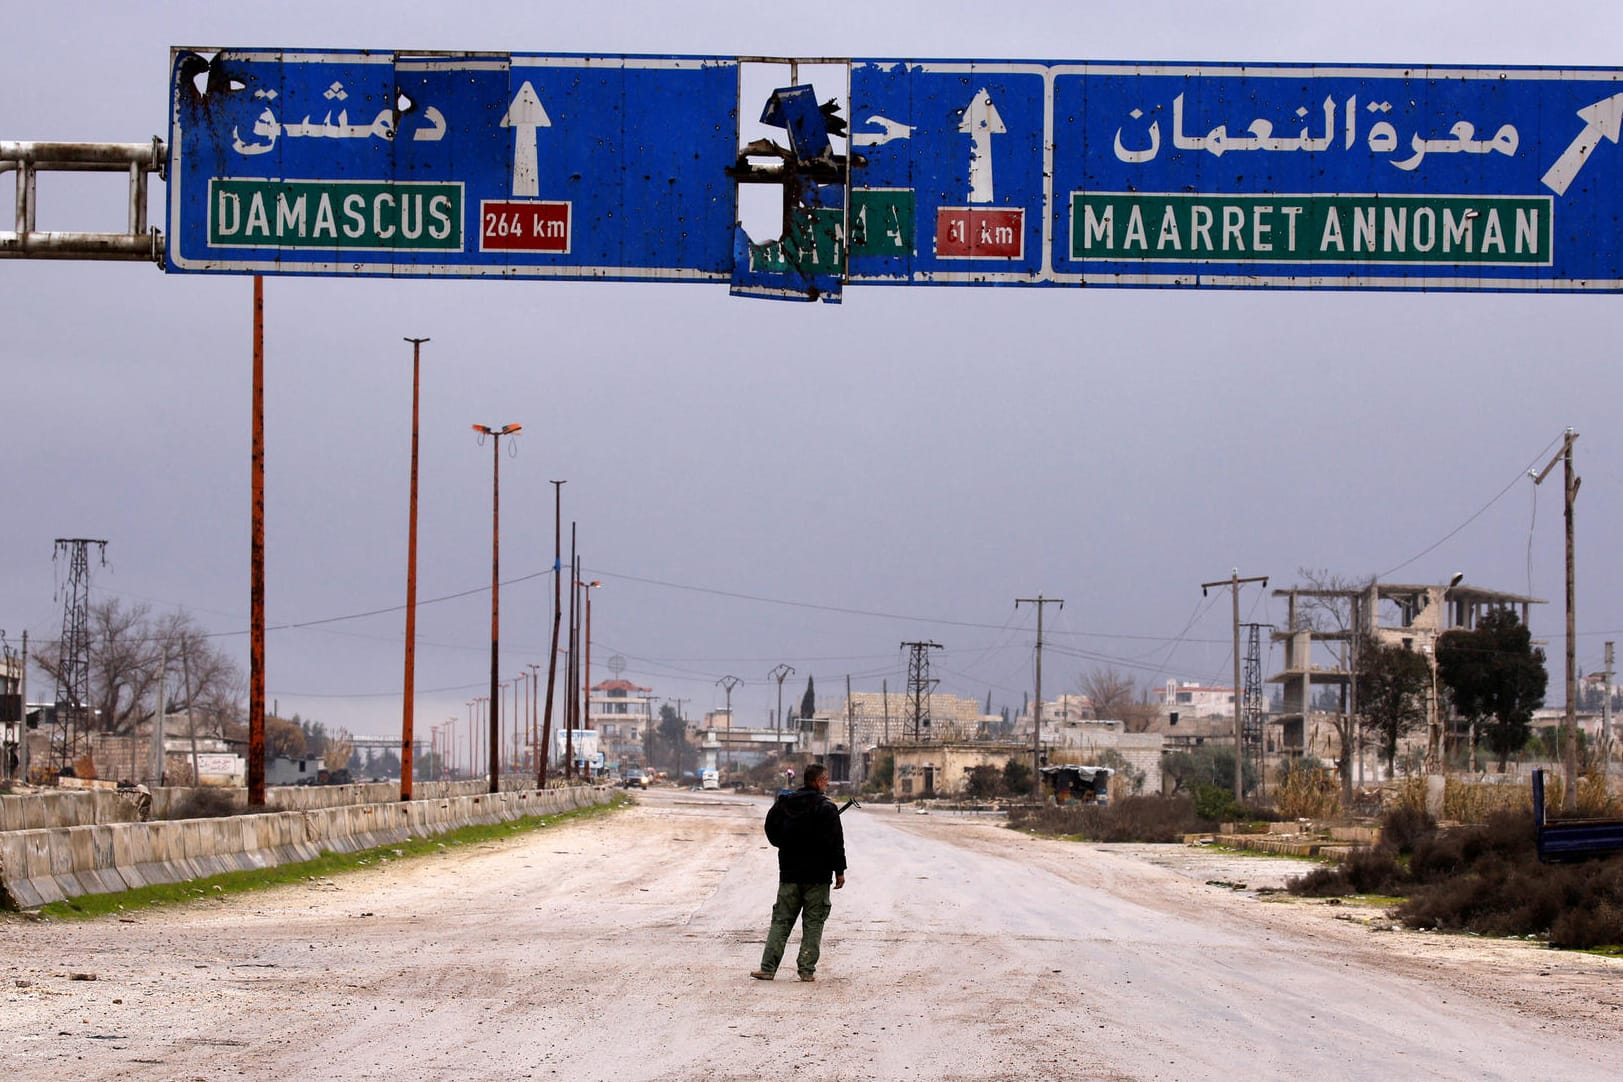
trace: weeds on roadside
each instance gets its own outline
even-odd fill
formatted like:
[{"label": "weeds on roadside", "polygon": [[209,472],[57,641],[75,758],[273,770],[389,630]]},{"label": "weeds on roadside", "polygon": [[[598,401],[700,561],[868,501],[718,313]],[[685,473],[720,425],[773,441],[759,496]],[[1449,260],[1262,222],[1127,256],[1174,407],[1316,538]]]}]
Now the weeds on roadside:
[{"label": "weeds on roadside", "polygon": [[1107,805],[1083,804],[1011,810],[1009,824],[1014,829],[1054,835],[1076,836],[1089,841],[1162,843],[1181,841],[1184,834],[1209,830],[1213,824],[1197,815],[1192,800],[1180,797],[1135,796],[1125,798]]}]

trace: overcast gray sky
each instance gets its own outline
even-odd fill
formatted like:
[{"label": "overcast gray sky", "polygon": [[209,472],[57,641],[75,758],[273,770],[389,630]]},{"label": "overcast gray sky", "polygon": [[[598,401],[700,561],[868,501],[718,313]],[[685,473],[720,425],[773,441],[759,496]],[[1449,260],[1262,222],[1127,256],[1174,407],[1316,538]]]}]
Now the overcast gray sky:
[{"label": "overcast gray sky", "polygon": [[[516,456],[502,462],[504,680],[547,655],[554,479],[564,479],[564,521],[578,521],[587,577],[604,581],[593,605],[594,666],[621,654],[626,676],[699,712],[722,703],[717,677],[736,673],[739,718],[766,720],[774,664],[796,667],[784,690],[902,687],[902,639],[936,639],[941,689],[1017,707],[1031,684],[1035,613],[1015,596],[1059,596],[1044,690],[1073,690],[1083,669],[1111,663],[1147,681],[1230,679],[1227,597],[1202,600],[1199,583],[1239,571],[1291,585],[1300,567],[1435,583],[1462,569],[1472,584],[1548,597],[1533,619],[1551,654],[1551,703],[1560,701],[1563,612],[1560,484],[1529,482],[1568,425],[1578,429],[1578,662],[1599,669],[1603,641],[1623,637],[1619,575],[1617,298],[1611,296],[849,287],[842,307],[732,299],[723,285],[287,279],[266,280],[268,622],[275,627],[391,608],[387,614],[270,634],[267,693],[279,708],[367,734],[398,733],[401,683],[411,336],[424,336],[417,725],[457,716],[488,686],[490,455],[468,426],[522,422]],[[1596,65],[1617,64],[1623,12],[1615,3],[1070,3],[622,3],[25,5],[8,15],[9,50],[0,70],[0,139],[142,141],[165,133],[171,45],[736,55]],[[108,538],[93,593],[188,610],[247,664],[251,279],[164,275],[148,264],[0,262],[7,514],[0,517],[0,627],[47,640],[61,631],[53,537]],[[50,175],[40,179],[40,229],[121,229],[123,180]],[[1279,623],[1283,608],[1250,587],[1242,617]],[[1623,147],[1603,144],[1589,166],[1623,176]]]}]

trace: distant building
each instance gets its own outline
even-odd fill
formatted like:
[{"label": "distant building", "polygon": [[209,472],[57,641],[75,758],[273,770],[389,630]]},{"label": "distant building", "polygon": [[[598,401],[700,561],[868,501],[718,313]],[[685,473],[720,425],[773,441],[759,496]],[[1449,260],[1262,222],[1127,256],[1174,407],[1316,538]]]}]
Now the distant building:
[{"label": "distant building", "polygon": [[1236,690],[1231,686],[1209,685],[1168,679],[1162,688],[1156,689],[1154,693],[1156,702],[1165,717],[1177,712],[1181,721],[1185,718],[1233,717]]},{"label": "distant building", "polygon": [[654,723],[653,690],[616,677],[591,687],[588,699],[588,727],[599,734],[599,749],[603,754],[607,769],[612,771],[646,766],[646,737]]}]

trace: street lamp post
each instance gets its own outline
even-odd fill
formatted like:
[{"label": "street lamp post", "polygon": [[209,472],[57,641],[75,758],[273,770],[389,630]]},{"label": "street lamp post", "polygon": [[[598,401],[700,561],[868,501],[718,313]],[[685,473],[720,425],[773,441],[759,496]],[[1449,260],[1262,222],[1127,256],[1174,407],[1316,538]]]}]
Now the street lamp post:
[{"label": "street lamp post", "polygon": [[[523,426],[515,423],[496,428],[476,424],[471,427],[483,436],[491,436],[493,449],[492,580],[491,619],[490,697],[492,703],[499,705],[498,691],[499,637],[499,484],[500,438],[518,433]],[[490,718],[489,761],[491,794],[499,792],[499,753],[498,710],[492,709]]]},{"label": "street lamp post", "polygon": [[727,675],[715,682],[724,689],[726,700],[727,724],[727,754],[726,758],[727,770],[730,774],[733,769],[733,761],[730,731],[733,718],[731,707],[731,695],[734,688],[741,685],[744,681],[732,675]]}]

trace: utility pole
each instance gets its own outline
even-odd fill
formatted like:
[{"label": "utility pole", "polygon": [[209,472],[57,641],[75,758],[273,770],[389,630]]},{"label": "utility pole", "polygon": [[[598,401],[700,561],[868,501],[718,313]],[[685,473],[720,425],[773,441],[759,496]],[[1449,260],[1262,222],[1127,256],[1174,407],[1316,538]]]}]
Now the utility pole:
[{"label": "utility pole", "polygon": [[1040,594],[1034,598],[1015,598],[1016,609],[1022,604],[1034,604],[1037,609],[1037,634],[1035,656],[1035,693],[1032,767],[1033,771],[1032,788],[1033,800],[1041,800],[1041,738],[1043,698],[1042,691],[1042,660],[1044,607],[1048,604],[1057,604],[1062,611],[1064,603],[1063,599],[1047,598]]},{"label": "utility pole", "polygon": [[1535,485],[1540,484],[1560,460],[1564,465],[1565,563],[1566,611],[1565,687],[1566,707],[1563,727],[1565,788],[1563,808],[1569,814],[1577,811],[1578,768],[1576,708],[1574,504],[1582,480],[1574,473],[1573,444],[1579,436],[1573,428],[1565,430],[1562,448],[1534,478]]},{"label": "utility pole", "polygon": [[731,729],[733,717],[731,706],[731,695],[734,688],[743,684],[743,680],[732,675],[727,675],[716,681],[717,685],[723,687],[726,697],[727,725],[727,769],[730,774],[733,769],[733,760],[731,738]]},{"label": "utility pole", "polygon": [[857,756],[854,735],[854,714],[850,675],[846,674],[845,680],[846,684],[847,756],[847,781],[852,787],[852,793],[855,794]]},{"label": "utility pole", "polygon": [[789,675],[795,674],[796,670],[785,663],[781,663],[768,673],[769,678],[774,678],[777,682],[777,711],[775,717],[775,735],[778,740],[774,750],[781,751],[782,719],[782,689],[785,678]]},{"label": "utility pole", "polygon": [[[540,744],[539,710],[540,704],[539,663],[527,663],[527,667],[530,671],[530,712],[528,737],[538,773],[542,770],[542,750]],[[538,780],[538,788],[542,787]]]},{"label": "utility pole", "polygon": [[573,779],[575,758],[573,747],[573,733],[576,727],[578,714],[578,701],[576,680],[578,643],[578,607],[579,591],[578,587],[579,565],[577,553],[577,523],[571,522],[571,588],[569,612],[569,629],[566,664],[565,684],[568,689],[568,697],[565,707],[566,762],[565,773],[566,779]]},{"label": "utility pole", "polygon": [[150,769],[151,783],[153,787],[163,787],[164,749],[164,722],[167,709],[167,693],[166,682],[169,657],[166,642],[162,649],[158,679],[156,709],[153,726]]},{"label": "utility pole", "polygon": [[890,720],[888,702],[888,679],[882,681],[883,744],[888,747],[890,743]]},{"label": "utility pole", "polygon": [[413,367],[407,561],[401,767],[400,800],[404,802],[412,800],[413,762],[414,688],[416,606],[416,577],[418,546],[419,413],[420,393],[420,346],[431,339],[407,337],[403,339],[413,344]]},{"label": "utility pole", "polygon": [[521,430],[521,424],[510,424],[497,428],[476,424],[471,427],[483,436],[491,436],[493,449],[493,495],[491,627],[489,749],[490,793],[498,793],[500,786],[499,772],[500,762],[499,705],[499,544],[499,450],[501,437],[515,434]]},{"label": "utility pole", "polygon": [[1602,775],[1603,795],[1609,795],[1609,779],[1612,757],[1612,686],[1614,674],[1614,643],[1608,640],[1604,646],[1603,706]]},{"label": "utility pole", "polygon": [[674,747],[676,760],[674,778],[679,783],[682,775],[682,751],[686,744],[686,734],[685,717],[682,709],[684,704],[692,700],[685,698],[677,698],[669,700],[676,704],[677,717],[681,725],[681,731]]},{"label": "utility pole", "polygon": [[[27,784],[31,762],[31,754],[27,728],[27,709],[28,633],[25,628],[21,637],[21,666],[19,689],[20,710],[18,715],[19,731],[21,781]],[[188,701],[188,715],[190,710],[190,705]]]},{"label": "utility pole", "polygon": [[[1241,675],[1240,626],[1238,596],[1239,587],[1244,584],[1256,582],[1266,589],[1268,580],[1266,576],[1239,578],[1237,568],[1231,570],[1231,578],[1200,584],[1205,597],[1211,587],[1230,586],[1232,598],[1234,723],[1235,756],[1234,777],[1234,794],[1236,802],[1243,800],[1243,752],[1244,748],[1243,725],[1243,709],[1241,689]],[[1304,703],[1304,712],[1308,704]]]}]

